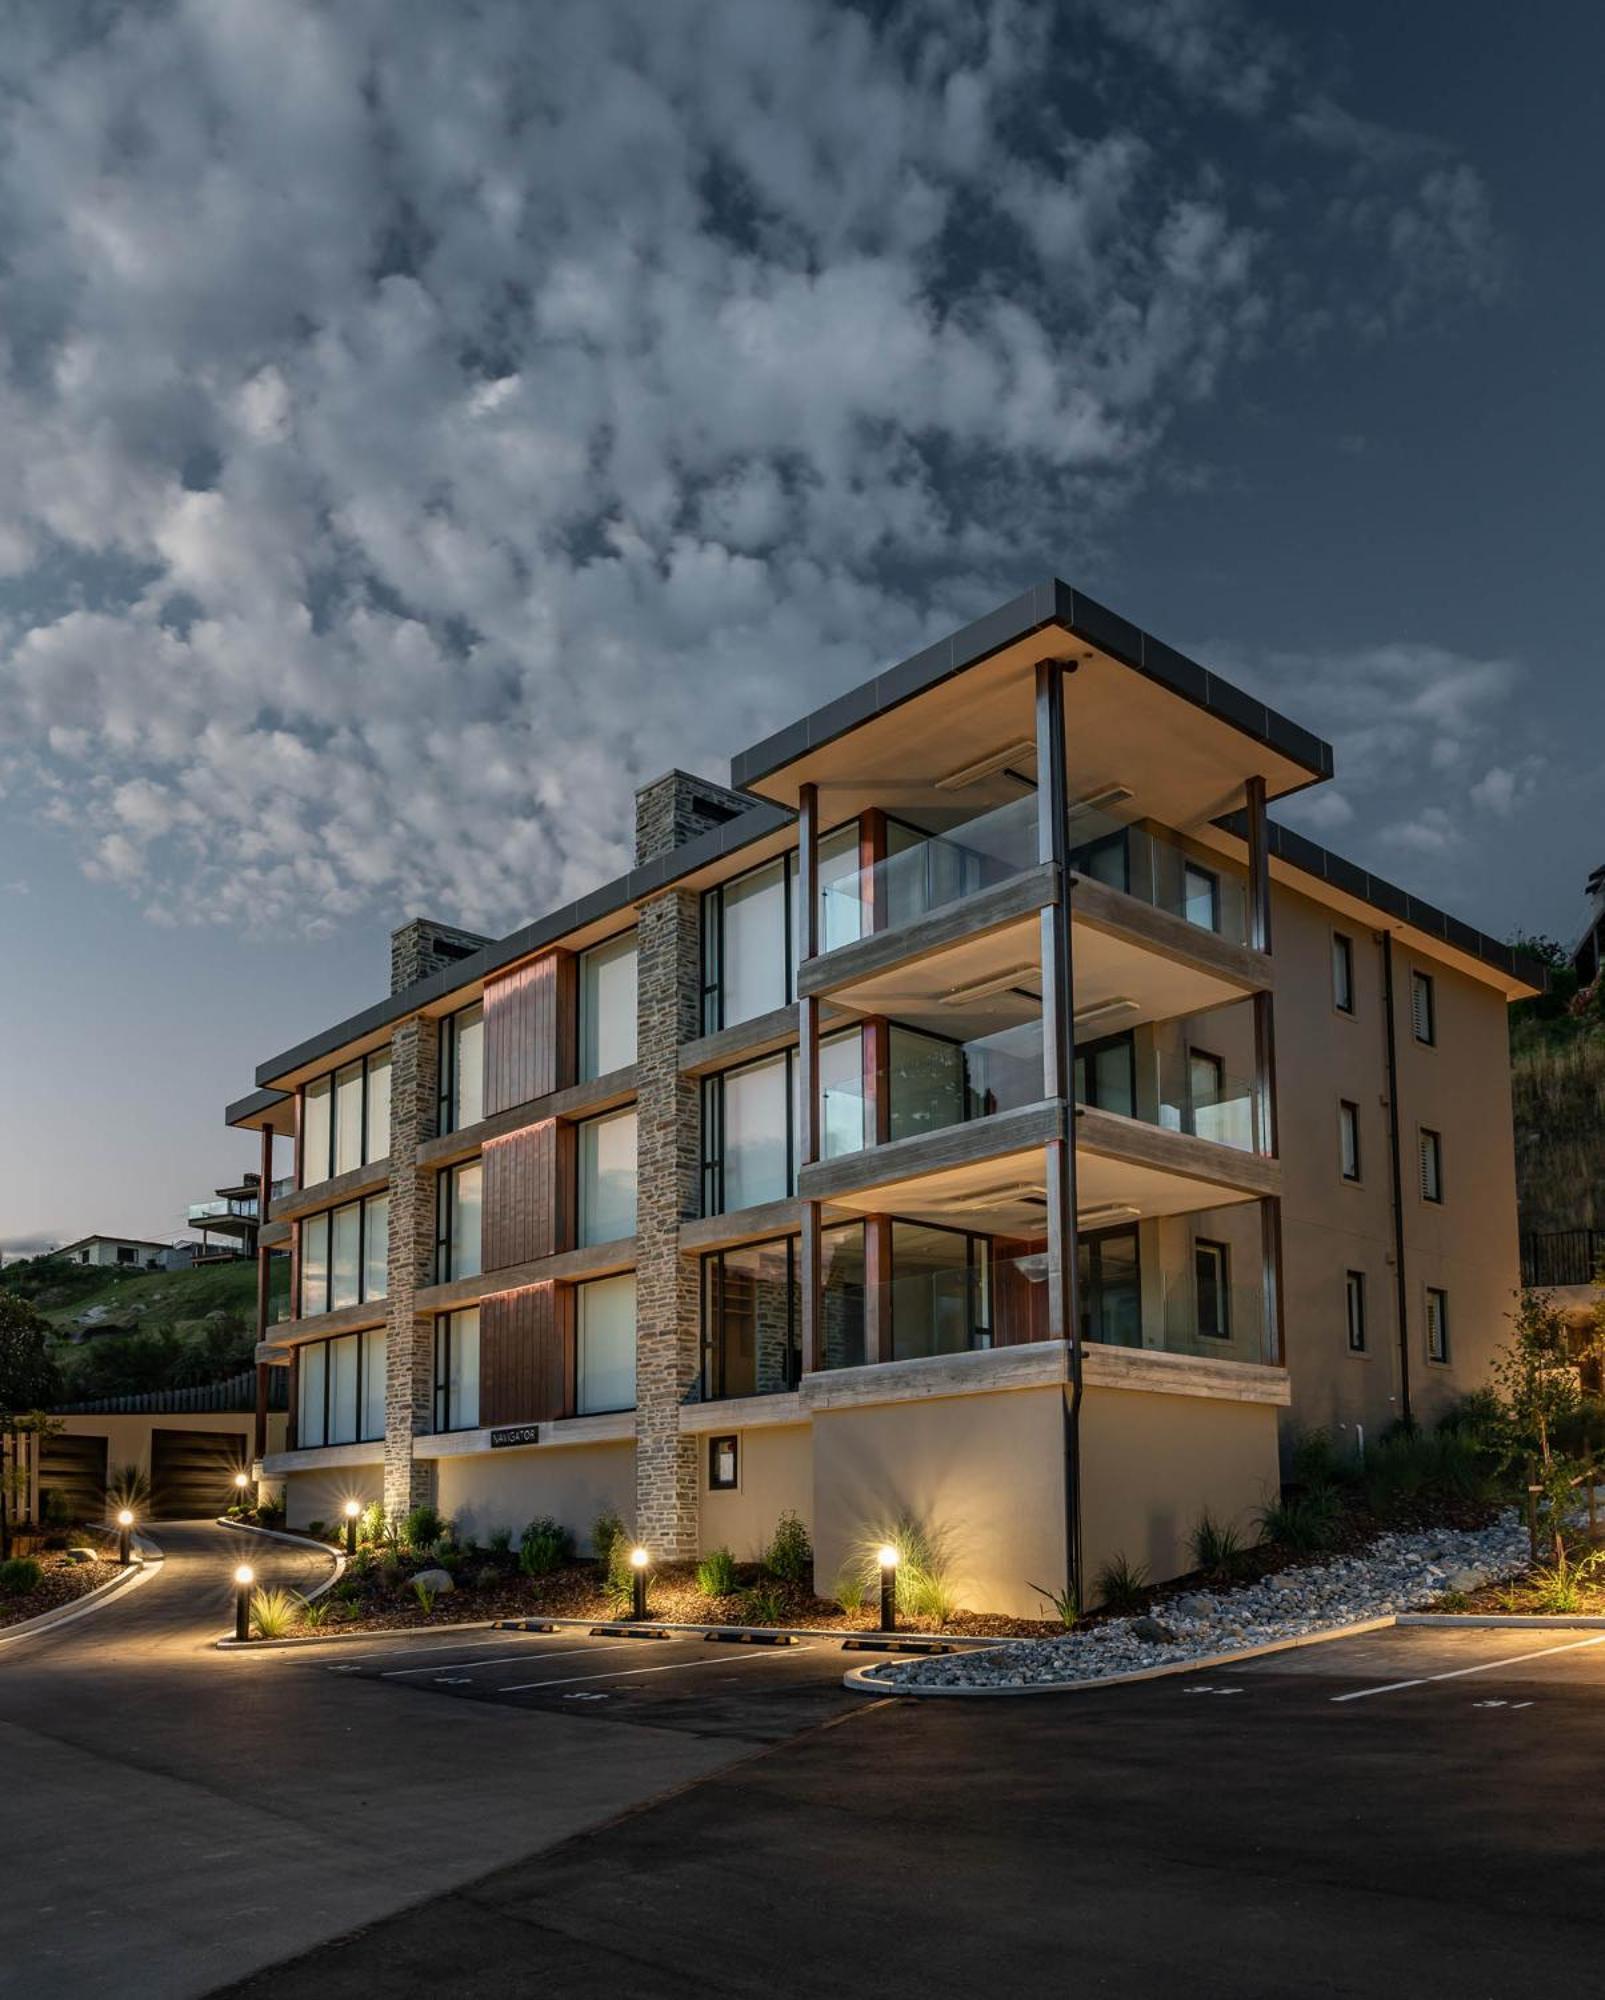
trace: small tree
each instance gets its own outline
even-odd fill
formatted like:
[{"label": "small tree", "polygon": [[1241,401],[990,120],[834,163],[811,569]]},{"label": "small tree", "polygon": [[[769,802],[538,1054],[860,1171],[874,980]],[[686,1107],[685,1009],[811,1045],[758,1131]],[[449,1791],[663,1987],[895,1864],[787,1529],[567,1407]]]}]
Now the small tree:
[{"label": "small tree", "polygon": [[24,1435],[48,1430],[49,1419],[42,1419],[41,1407],[55,1399],[59,1388],[59,1373],[50,1352],[50,1324],[29,1303],[9,1292],[0,1291],[0,1463],[5,1469],[0,1481],[0,1560],[10,1555],[13,1514],[20,1513],[26,1497],[21,1439]]},{"label": "small tree", "polygon": [[1506,1462],[1523,1466],[1536,1512],[1535,1530],[1551,1540],[1556,1565],[1565,1563],[1564,1525],[1573,1490],[1586,1467],[1562,1448],[1560,1441],[1575,1419],[1582,1403],[1578,1365],[1605,1347],[1605,1295],[1597,1304],[1591,1325],[1579,1339],[1550,1292],[1524,1288],[1512,1319],[1513,1337],[1494,1359],[1493,1372],[1499,1395]]}]

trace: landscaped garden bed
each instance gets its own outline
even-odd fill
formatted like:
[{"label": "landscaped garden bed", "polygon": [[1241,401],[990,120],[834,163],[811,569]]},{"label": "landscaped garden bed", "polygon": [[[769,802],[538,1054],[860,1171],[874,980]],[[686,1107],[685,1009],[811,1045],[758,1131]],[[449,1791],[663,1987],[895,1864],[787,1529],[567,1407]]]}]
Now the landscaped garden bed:
[{"label": "landscaped garden bed", "polygon": [[119,1565],[82,1537],[73,1537],[69,1548],[66,1536],[52,1535],[49,1539],[64,1546],[48,1548],[40,1542],[19,1542],[11,1559],[0,1564],[0,1630],[69,1605],[118,1575]]}]

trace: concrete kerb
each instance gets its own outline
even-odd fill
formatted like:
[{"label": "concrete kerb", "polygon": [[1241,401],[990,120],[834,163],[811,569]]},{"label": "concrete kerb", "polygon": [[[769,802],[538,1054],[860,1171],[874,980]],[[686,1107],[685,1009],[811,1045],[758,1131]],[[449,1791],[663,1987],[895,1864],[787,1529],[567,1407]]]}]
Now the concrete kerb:
[{"label": "concrete kerb", "polygon": [[1553,1630],[1605,1628],[1605,1614],[1502,1614],[1406,1613],[1397,1616],[1399,1626],[1481,1629],[1530,1629]]},{"label": "concrete kerb", "polygon": [[[561,1631],[590,1631],[602,1624],[613,1629],[629,1622],[602,1618],[540,1617],[533,1613],[527,1618],[508,1618],[455,1622],[434,1625],[360,1629],[265,1640],[235,1641],[231,1636],[212,1642],[216,1650],[264,1651],[274,1648],[338,1645],[360,1640],[372,1641],[493,1630],[527,1632],[533,1626]],[[883,1635],[871,1631],[683,1624],[648,1619],[639,1629],[648,1632],[670,1632],[685,1636],[739,1634],[748,1637],[872,1642]],[[1035,1642],[1028,1640],[903,1633],[891,1636],[893,1643],[910,1639],[929,1640],[951,1649],[967,1651],[996,1650]]]},{"label": "concrete kerb", "polygon": [[138,1559],[114,1576],[67,1604],[0,1630],[0,1646],[63,1626],[103,1608],[113,1596],[134,1588],[160,1573],[164,1554],[157,1544],[136,1532],[131,1546]]},{"label": "concrete kerb", "polygon": [[330,1559],[333,1565],[330,1575],[317,1587],[303,1595],[303,1601],[309,1603],[326,1594],[344,1574],[347,1559],[343,1553],[315,1538],[286,1531],[265,1528],[223,1517],[215,1517],[216,1524],[239,1532],[248,1533],[300,1547],[313,1549]]},{"label": "concrete kerb", "polygon": [[1044,1682],[1023,1686],[928,1686],[902,1683],[886,1677],[886,1666],[856,1668],[844,1675],[843,1686],[856,1693],[895,1698],[991,1698],[1074,1693],[1122,1686],[1154,1679],[1232,1667],[1275,1654],[1388,1629],[1400,1621],[1394,1613],[1340,1627],[1228,1652],[1186,1659],[1101,1677]]}]

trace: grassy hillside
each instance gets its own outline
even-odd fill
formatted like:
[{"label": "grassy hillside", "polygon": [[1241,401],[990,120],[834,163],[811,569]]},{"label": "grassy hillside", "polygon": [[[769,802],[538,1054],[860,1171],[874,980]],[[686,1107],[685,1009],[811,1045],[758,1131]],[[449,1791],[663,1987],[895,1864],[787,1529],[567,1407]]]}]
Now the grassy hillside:
[{"label": "grassy hillside", "polygon": [[[65,1400],[216,1381],[248,1365],[254,1352],[256,1270],[245,1261],[174,1271],[123,1271],[68,1265],[50,1259],[32,1259],[0,1270],[0,1286],[28,1300],[57,1333],[56,1358],[63,1374]],[[81,1343],[74,1337],[88,1329],[100,1329]]]}]

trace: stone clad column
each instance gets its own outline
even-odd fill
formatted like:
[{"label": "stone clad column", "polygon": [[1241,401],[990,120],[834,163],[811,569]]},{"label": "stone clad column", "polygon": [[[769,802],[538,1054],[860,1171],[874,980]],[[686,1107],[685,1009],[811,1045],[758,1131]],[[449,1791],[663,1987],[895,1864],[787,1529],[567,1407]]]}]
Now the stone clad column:
[{"label": "stone clad column", "polygon": [[698,1548],[698,1462],[695,1438],[681,1435],[678,1414],[696,1379],[701,1360],[697,1265],[679,1253],[679,1224],[697,1213],[699,1162],[698,1084],[678,1071],[678,1046],[700,1032],[699,898],[686,891],[670,891],[641,906],[638,923],[638,1051],[637,1378],[636,1533],[657,1560],[694,1558]]},{"label": "stone clad column", "polygon": [[396,1519],[433,1498],[433,1464],[413,1457],[412,1439],[431,1430],[433,1410],[433,1320],[414,1311],[415,1292],[433,1281],[435,1225],[435,1176],[416,1165],[416,1146],[434,1134],[437,1107],[438,1031],[435,1021],[414,1017],[397,1028],[391,1043],[391,1156],[386,1337],[387,1371],[383,1487],[386,1516]]}]

